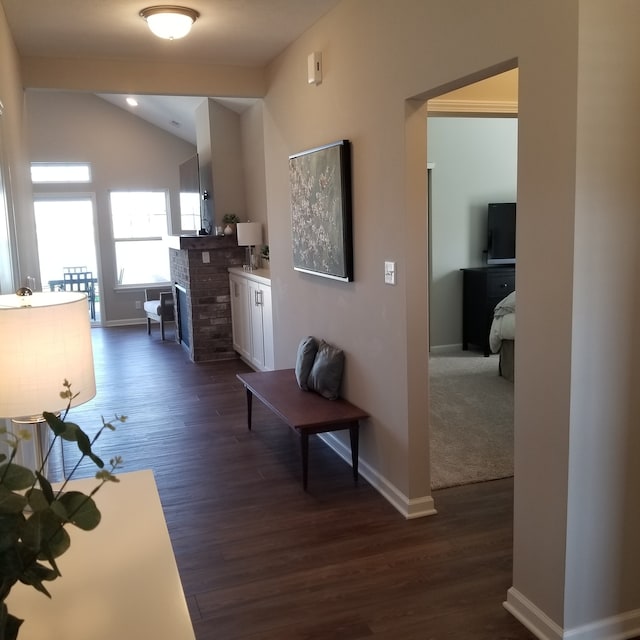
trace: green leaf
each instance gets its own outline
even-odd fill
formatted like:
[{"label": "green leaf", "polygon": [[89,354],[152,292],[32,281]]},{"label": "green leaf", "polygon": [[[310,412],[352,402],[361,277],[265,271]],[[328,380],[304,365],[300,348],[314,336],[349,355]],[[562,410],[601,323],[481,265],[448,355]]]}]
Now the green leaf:
[{"label": "green leaf", "polygon": [[70,422],[64,422],[64,428],[63,432],[59,435],[65,440],[70,441],[77,441],[77,433],[82,430],[80,428],[77,424]]},{"label": "green leaf", "polygon": [[51,503],[50,508],[53,513],[61,520],[59,521],[65,522],[69,521],[68,513],[65,507],[59,500],[55,500],[55,501]]},{"label": "green leaf", "polygon": [[46,477],[36,470],[36,476],[46,499],[50,505],[55,499],[53,491],[51,485]]},{"label": "green leaf", "polygon": [[20,626],[24,621],[8,613],[8,610],[6,605],[3,600],[0,611],[0,630],[2,630],[2,636],[3,640],[15,640],[17,639]]},{"label": "green leaf", "polygon": [[21,490],[26,489],[33,485],[35,481],[35,476],[32,470],[25,467],[11,463],[12,464],[4,464],[0,465],[0,478],[3,478],[2,483],[7,489],[14,490]]},{"label": "green leaf", "polygon": [[81,452],[85,455],[90,455],[91,451],[91,445],[89,437],[78,427],[76,433],[76,438],[78,447]]},{"label": "green leaf", "polygon": [[[21,513],[0,515],[0,553],[4,552],[17,544],[19,539],[21,529],[25,521],[24,515]],[[0,575],[4,575],[1,566],[0,568]]]},{"label": "green leaf", "polygon": [[39,559],[48,559],[57,557],[66,551],[70,545],[70,539],[59,518],[51,509],[33,513],[27,520],[24,527],[22,535],[22,540],[25,546],[37,553]]},{"label": "green leaf", "polygon": [[1,484],[0,485],[0,514],[13,514],[22,512],[26,506],[27,502],[26,498],[23,495],[12,492],[8,488]]},{"label": "green leaf", "polygon": [[89,456],[96,466],[97,466],[102,469],[104,467],[104,463],[103,460],[96,455],[90,452]]},{"label": "green leaf", "polygon": [[91,530],[98,526],[101,519],[101,514],[92,498],[82,493],[73,491],[65,494],[58,499],[65,507],[69,515],[69,521],[80,529],[87,530]]},{"label": "green leaf", "polygon": [[40,489],[35,488],[30,490],[26,493],[26,497],[29,505],[34,512],[41,511],[49,508],[49,503],[46,498],[44,494]]},{"label": "green leaf", "polygon": [[120,479],[108,470],[103,469],[95,473],[95,478],[102,481],[107,482],[113,482],[115,483],[120,482]]},{"label": "green leaf", "polygon": [[47,543],[43,543],[42,551],[39,556],[39,559],[46,559],[51,563],[55,565],[54,559],[67,551],[70,546],[70,538],[67,532],[63,529],[59,529],[55,536],[51,537]]},{"label": "green leaf", "polygon": [[49,412],[43,412],[43,416],[56,436],[62,436],[66,429],[66,425],[64,421],[57,415],[53,413]]},{"label": "green leaf", "polygon": [[24,584],[32,586],[37,590],[51,598],[51,595],[47,589],[42,584],[44,580],[52,581],[61,575],[58,571],[39,563],[34,563],[25,569],[19,580]]}]

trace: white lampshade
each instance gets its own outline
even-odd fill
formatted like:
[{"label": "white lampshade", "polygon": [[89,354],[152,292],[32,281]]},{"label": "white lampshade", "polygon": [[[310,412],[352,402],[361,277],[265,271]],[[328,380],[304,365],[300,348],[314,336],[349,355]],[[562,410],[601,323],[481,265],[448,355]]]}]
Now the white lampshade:
[{"label": "white lampshade", "polygon": [[161,38],[170,40],[179,39],[187,35],[190,31],[193,24],[199,15],[197,11],[189,8],[171,5],[164,6],[154,6],[146,8],[140,11],[140,16],[145,19],[152,33]]},{"label": "white lampshade", "polygon": [[238,246],[255,246],[261,244],[262,240],[262,230],[261,223],[257,222],[248,222],[244,223],[237,223],[236,227],[237,237]]},{"label": "white lampshade", "polygon": [[43,411],[56,412],[65,409],[68,401],[60,397],[65,378],[71,383],[72,392],[78,394],[71,404],[77,406],[93,398],[96,390],[88,304],[86,294],[75,292],[54,292],[50,293],[36,293],[23,297],[13,294],[0,296],[0,417],[17,418],[41,415]]}]

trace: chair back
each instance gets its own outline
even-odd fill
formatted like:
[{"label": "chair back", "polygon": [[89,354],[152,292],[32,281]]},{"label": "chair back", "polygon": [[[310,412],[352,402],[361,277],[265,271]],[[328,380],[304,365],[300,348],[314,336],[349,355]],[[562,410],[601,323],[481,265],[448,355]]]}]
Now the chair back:
[{"label": "chair back", "polygon": [[75,291],[91,293],[93,290],[93,274],[89,271],[82,272],[67,272],[63,273],[64,287],[64,291]]}]

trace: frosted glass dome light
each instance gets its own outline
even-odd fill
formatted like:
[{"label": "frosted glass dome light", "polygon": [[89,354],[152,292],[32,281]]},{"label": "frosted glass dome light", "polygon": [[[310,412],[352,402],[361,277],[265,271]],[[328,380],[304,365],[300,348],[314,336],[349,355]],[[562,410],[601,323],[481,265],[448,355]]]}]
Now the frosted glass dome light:
[{"label": "frosted glass dome light", "polygon": [[139,15],[145,19],[152,33],[161,38],[172,40],[182,38],[189,33],[194,22],[199,16],[198,12],[190,8],[171,5],[164,6],[154,6],[143,9]]}]

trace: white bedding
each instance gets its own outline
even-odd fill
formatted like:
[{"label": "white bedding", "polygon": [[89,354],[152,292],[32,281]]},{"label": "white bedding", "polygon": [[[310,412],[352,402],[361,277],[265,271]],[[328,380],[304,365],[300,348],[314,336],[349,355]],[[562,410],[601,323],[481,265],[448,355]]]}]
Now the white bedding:
[{"label": "white bedding", "polygon": [[494,310],[494,316],[490,331],[489,342],[492,353],[498,353],[502,344],[502,340],[515,340],[515,314],[516,300],[514,291],[507,296],[497,304]]}]

